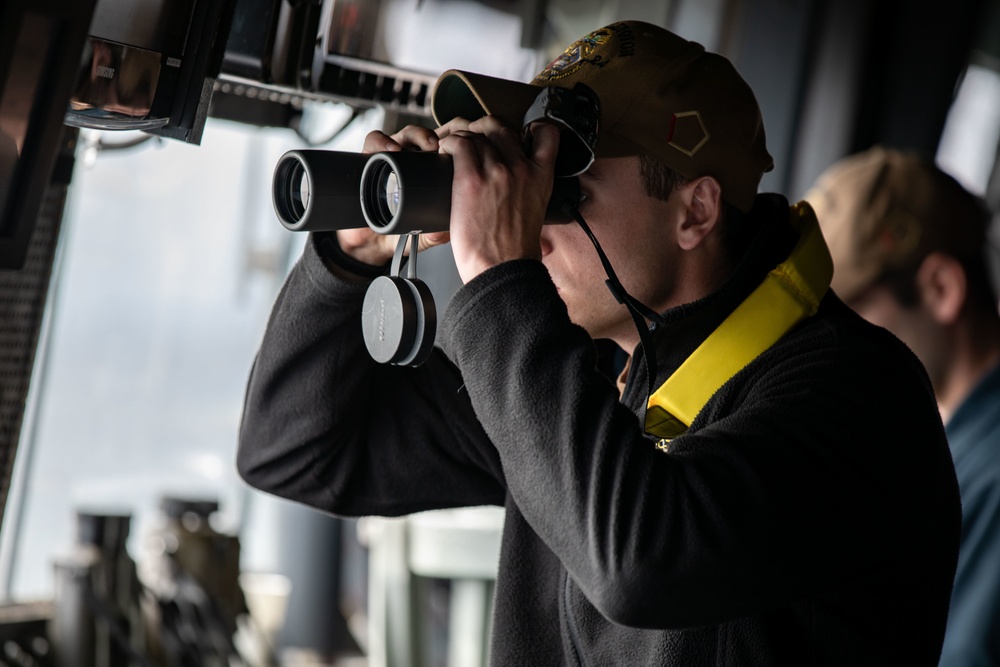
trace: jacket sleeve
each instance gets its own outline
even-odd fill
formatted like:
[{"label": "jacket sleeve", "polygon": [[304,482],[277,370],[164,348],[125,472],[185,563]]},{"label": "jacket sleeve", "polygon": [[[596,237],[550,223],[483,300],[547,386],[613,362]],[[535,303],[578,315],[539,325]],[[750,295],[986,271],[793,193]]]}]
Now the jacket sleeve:
[{"label": "jacket sleeve", "polygon": [[[904,377],[914,389],[895,386],[900,373],[881,373],[879,358],[853,360],[851,367],[828,351],[806,350],[797,359],[768,359],[766,374],[750,385],[753,395],[713,396],[732,405],[714,407],[722,417],[673,441],[670,453],[661,452],[643,433],[637,417],[618,401],[616,390],[594,371],[587,333],[572,324],[542,264],[524,259],[495,267],[464,287],[453,300],[446,320],[445,347],[462,371],[477,415],[499,452],[511,498],[538,535],[559,558],[589,601],[608,619],[632,627],[677,628],[716,623],[779,606],[853,572],[902,555],[931,513],[930,500],[948,492],[948,480],[927,472],[935,465],[950,466],[937,411],[918,375]],[[823,381],[836,375],[865,377],[865,383]],[[957,505],[944,503],[939,510],[953,517]]]},{"label": "jacket sleeve", "polygon": [[346,516],[379,515],[394,516],[421,510],[503,503],[505,494],[497,457],[474,415],[457,369],[437,349],[419,369],[374,363],[363,344],[360,312],[367,285],[343,281],[327,269],[317,252],[315,238],[311,237],[276,299],[248,380],[239,437],[237,468],[243,479],[253,487],[330,512]]},{"label": "jacket sleeve", "polygon": [[963,509],[963,535],[940,667],[952,667],[1000,664],[1000,532],[1000,468],[995,461],[984,461],[971,479],[963,479],[962,493]]}]

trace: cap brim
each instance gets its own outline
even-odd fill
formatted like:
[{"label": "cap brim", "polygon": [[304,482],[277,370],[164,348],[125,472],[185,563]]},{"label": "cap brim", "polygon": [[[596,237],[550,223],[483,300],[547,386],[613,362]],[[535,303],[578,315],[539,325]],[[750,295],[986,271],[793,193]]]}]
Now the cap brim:
[{"label": "cap brim", "polygon": [[[445,72],[439,77],[435,85],[432,100],[432,112],[436,124],[443,125],[457,117],[472,121],[487,115],[494,115],[511,127],[520,128],[526,113],[543,87],[454,69]],[[608,129],[601,127],[595,151],[597,157],[618,157],[640,155],[645,152],[629,140]]]},{"label": "cap brim", "polygon": [[540,87],[525,83],[457,70],[448,70],[439,77],[435,85],[432,97],[432,113],[436,124],[443,125],[458,116],[471,121],[492,114],[511,127],[520,128],[525,114],[539,93]]}]

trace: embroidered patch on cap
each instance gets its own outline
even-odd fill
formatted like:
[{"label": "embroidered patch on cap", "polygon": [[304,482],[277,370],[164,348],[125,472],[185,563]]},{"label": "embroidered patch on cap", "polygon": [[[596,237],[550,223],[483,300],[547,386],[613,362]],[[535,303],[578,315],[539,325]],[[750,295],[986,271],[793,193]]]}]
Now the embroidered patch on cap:
[{"label": "embroidered patch on cap", "polygon": [[[561,79],[576,73],[585,65],[592,65],[601,68],[608,64],[613,58],[634,54],[635,37],[631,28],[625,23],[616,23],[595,31],[576,41],[536,76],[535,83],[541,83]],[[611,52],[611,40],[617,36],[617,53]]]}]

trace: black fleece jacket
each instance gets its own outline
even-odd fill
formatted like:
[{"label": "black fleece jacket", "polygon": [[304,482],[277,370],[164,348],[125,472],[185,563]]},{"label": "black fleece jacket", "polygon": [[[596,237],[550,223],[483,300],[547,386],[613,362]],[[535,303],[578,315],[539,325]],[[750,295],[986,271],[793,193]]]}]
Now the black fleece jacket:
[{"label": "black fleece jacket", "polygon": [[[506,506],[494,617],[492,663],[495,667],[562,665],[796,665],[937,665],[961,530],[960,509],[953,467],[929,383],[916,358],[890,334],[863,321],[829,293],[818,311],[730,380],[708,402],[688,432],[663,453],[641,431],[647,381],[638,351],[622,396],[596,366],[595,344],[571,321],[543,264],[526,259],[494,266],[458,291],[442,321],[439,350],[419,369],[378,365],[365,352],[358,315],[367,285],[341,281],[325,268],[312,239],[279,295],[249,380],[237,464],[243,479],[257,488],[340,515],[399,515],[427,509],[492,504]],[[790,246],[786,201],[772,196],[759,240],[727,286],[700,302],[671,311],[654,333],[658,380],[665,378],[785,254]]]}]

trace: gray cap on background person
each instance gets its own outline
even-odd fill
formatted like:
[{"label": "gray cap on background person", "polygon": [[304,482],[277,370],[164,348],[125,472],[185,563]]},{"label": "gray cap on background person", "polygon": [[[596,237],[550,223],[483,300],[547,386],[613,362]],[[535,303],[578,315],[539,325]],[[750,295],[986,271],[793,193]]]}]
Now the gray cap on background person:
[{"label": "gray cap on background person", "polygon": [[990,217],[980,199],[968,192],[952,177],[918,154],[881,147],[876,147],[843,159],[826,170],[804,197],[814,208],[834,261],[834,273],[831,287],[844,301],[849,301],[890,273],[915,270],[930,252],[937,251],[962,259],[984,253]]}]

